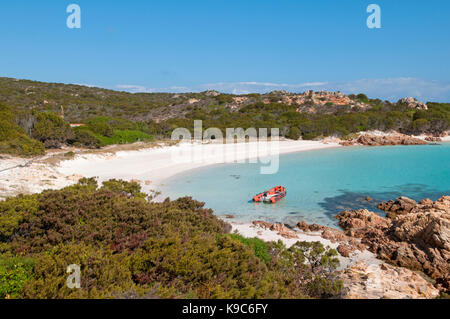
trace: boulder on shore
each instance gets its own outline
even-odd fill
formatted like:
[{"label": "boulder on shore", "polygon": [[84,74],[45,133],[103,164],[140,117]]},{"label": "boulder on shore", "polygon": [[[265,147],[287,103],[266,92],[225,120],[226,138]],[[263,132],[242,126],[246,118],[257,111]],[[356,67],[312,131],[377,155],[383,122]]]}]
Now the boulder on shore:
[{"label": "boulder on shore", "polygon": [[448,281],[450,270],[450,196],[445,196],[435,201],[425,200],[418,203],[406,198],[401,198],[394,202],[387,205],[391,210],[397,201],[407,205],[398,205],[394,207],[396,213],[389,218],[384,218],[375,213],[364,210],[348,211],[342,212],[335,217],[339,220],[339,224],[345,231],[346,235],[354,237],[361,238],[361,242],[367,246],[369,250],[378,255],[378,257],[396,265],[416,270],[420,270],[440,283],[437,287],[448,293]]},{"label": "boulder on shore", "polygon": [[344,146],[356,145],[375,146],[400,145],[424,145],[428,143],[421,139],[415,138],[408,135],[401,134],[389,135],[382,135],[362,134],[356,139],[341,142],[340,144]]},{"label": "boulder on shore", "polygon": [[387,217],[393,219],[398,215],[402,215],[415,212],[418,210],[418,203],[410,198],[402,196],[393,201],[392,200],[378,204],[377,208],[386,212],[387,212]]},{"label": "boulder on shore", "polygon": [[332,243],[339,243],[337,250],[341,256],[345,257],[349,257],[351,252],[353,252],[357,250],[361,251],[365,251],[365,245],[359,241],[346,235],[343,231],[333,228],[325,226],[322,226],[315,224],[308,225],[305,221],[300,221],[302,222],[297,223],[297,227],[304,232],[316,232],[320,231],[321,238],[328,240]]},{"label": "boulder on shore", "polygon": [[348,299],[429,299],[439,297],[439,290],[419,275],[409,269],[397,267],[383,263],[384,264],[376,264],[366,265],[365,262],[360,262],[344,270],[340,273],[339,278],[344,282],[344,288],[341,293],[341,298]]},{"label": "boulder on shore", "polygon": [[298,237],[294,231],[293,231],[285,225],[280,223],[278,224],[272,224],[267,222],[261,221],[252,221],[253,225],[266,229],[277,232],[277,234],[285,238],[289,239],[293,239],[298,238]]}]

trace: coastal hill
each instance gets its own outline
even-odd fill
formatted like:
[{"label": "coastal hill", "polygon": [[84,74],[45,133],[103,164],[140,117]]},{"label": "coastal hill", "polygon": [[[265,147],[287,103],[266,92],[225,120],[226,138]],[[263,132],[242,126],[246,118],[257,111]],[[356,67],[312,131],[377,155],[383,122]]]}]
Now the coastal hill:
[{"label": "coastal hill", "polygon": [[168,139],[175,128],[184,127],[193,130],[193,120],[203,120],[203,127],[217,127],[224,131],[230,127],[279,128],[282,137],[308,140],[332,136],[347,139],[351,138],[353,133],[372,130],[397,132],[410,135],[426,134],[436,136],[446,135],[450,127],[450,103],[424,103],[412,98],[405,98],[395,102],[372,99],[363,94],[348,95],[338,92],[314,92],[292,93],[284,91],[275,91],[264,94],[233,95],[212,91],[197,93],[130,93],[70,84],[47,83],[7,78],[0,78],[0,119],[3,128],[0,137],[0,152],[24,156],[43,154],[45,148],[57,148],[63,145],[71,145],[92,148],[113,144],[120,144],[157,139]]},{"label": "coastal hill", "polygon": [[346,95],[340,92],[315,91],[309,91],[301,93],[291,93],[287,91],[274,91],[264,94],[255,93],[244,95],[225,94],[211,90],[199,93],[130,93],[72,84],[49,83],[0,77],[0,102],[22,109],[34,109],[59,113],[63,105],[66,120],[70,122],[79,122],[93,116],[100,116],[123,117],[135,121],[161,121],[171,118],[179,118],[187,115],[193,110],[209,109],[215,107],[232,112],[236,112],[247,106],[258,103],[266,105],[275,103],[293,107],[298,113],[313,113],[328,114],[358,112],[364,111],[383,104],[405,106],[418,109],[427,109],[426,105],[412,98],[405,98],[394,104],[387,101],[375,100],[369,100],[364,94],[354,95]]}]

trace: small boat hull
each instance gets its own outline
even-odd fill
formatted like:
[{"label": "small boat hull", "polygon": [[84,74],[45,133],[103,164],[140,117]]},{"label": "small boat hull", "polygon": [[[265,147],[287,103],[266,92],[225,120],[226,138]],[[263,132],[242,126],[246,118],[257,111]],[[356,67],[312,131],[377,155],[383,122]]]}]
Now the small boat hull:
[{"label": "small boat hull", "polygon": [[274,203],[275,203],[286,197],[287,191],[285,187],[281,186],[277,186],[275,187],[262,193],[258,194],[253,197],[253,201],[255,202]]}]

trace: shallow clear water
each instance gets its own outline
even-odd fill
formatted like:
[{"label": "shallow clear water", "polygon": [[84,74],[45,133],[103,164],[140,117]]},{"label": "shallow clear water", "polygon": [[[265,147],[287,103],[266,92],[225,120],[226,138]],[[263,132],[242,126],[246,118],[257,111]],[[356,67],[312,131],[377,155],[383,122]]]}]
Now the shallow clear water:
[{"label": "shallow clear water", "polygon": [[[166,182],[162,189],[164,194],[173,198],[184,196],[191,196],[198,200],[206,202],[206,206],[213,209],[217,215],[234,214],[237,220],[246,221],[261,219],[272,222],[276,221],[291,224],[304,220],[310,223],[318,223],[324,225],[336,225],[335,215],[341,211],[348,209],[368,208],[377,211],[376,207],[377,203],[403,195],[418,200],[429,197],[434,200],[443,195],[450,194],[450,143],[443,143],[439,145],[411,146],[364,147],[338,148],[281,155],[279,173],[272,175],[260,175],[258,164],[228,164],[212,166],[177,175]],[[287,197],[276,204],[256,204],[250,201],[253,195],[277,185],[284,185],[288,190]],[[373,200],[369,202],[364,199],[369,195]]]}]

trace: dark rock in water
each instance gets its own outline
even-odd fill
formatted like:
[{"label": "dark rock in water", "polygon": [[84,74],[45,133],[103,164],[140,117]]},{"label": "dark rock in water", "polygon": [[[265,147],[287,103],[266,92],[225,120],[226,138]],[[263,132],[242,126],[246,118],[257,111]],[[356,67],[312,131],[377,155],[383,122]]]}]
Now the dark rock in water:
[{"label": "dark rock in water", "polygon": [[370,196],[366,196],[365,200],[368,201],[372,201],[372,198]]},{"label": "dark rock in water", "polygon": [[231,219],[235,218],[235,216],[231,214],[228,214],[224,216],[226,217],[224,218]]}]

